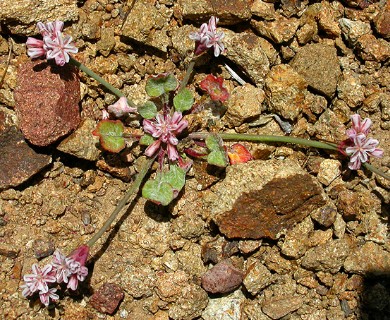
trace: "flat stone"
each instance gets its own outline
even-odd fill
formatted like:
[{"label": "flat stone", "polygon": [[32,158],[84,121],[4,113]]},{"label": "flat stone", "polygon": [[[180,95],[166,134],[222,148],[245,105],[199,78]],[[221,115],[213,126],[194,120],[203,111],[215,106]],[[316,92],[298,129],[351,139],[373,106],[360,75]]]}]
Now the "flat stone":
[{"label": "flat stone", "polygon": [[263,86],[265,77],[270,68],[270,62],[267,54],[269,50],[265,45],[265,41],[259,37],[252,33],[235,33],[226,29],[224,41],[225,45],[228,49],[224,54],[227,58],[240,67],[243,72],[260,88]]},{"label": "flat stone", "polygon": [[114,283],[104,283],[103,286],[98,289],[91,297],[89,301],[93,308],[94,308],[100,312],[112,315],[113,314],[124,297],[124,293],[122,288],[118,285]]},{"label": "flat stone", "polygon": [[233,291],[238,288],[241,284],[243,280],[243,274],[240,270],[233,266],[230,260],[226,259],[228,260],[223,260],[214,266],[203,275],[201,279],[202,283],[202,287],[208,292],[213,293],[227,293]]},{"label": "flat stone", "polygon": [[68,134],[78,126],[80,122],[80,114],[78,105],[80,98],[80,82],[75,68],[69,65],[61,67],[55,65],[41,60],[27,61],[20,66],[17,77],[18,85],[14,92],[15,100],[15,107],[19,120],[21,130],[26,139],[33,144],[39,146],[47,146]]},{"label": "flat stone", "polygon": [[308,44],[301,48],[299,50],[293,59],[290,64],[296,71],[304,77],[310,87],[327,97],[332,97],[336,90],[338,79],[341,74],[340,66],[337,55],[336,48],[322,43],[316,44]]},{"label": "flat stone", "polygon": [[262,311],[267,315],[273,319],[279,319],[300,308],[303,303],[303,299],[299,296],[289,296],[287,297],[274,297],[268,300],[265,300],[262,306]]},{"label": "flat stone", "polygon": [[57,148],[58,150],[75,156],[79,158],[91,161],[97,161],[101,152],[97,147],[98,142],[99,138],[91,134],[96,127],[96,122],[91,119],[85,119],[75,131],[71,135],[66,138],[59,144]]},{"label": "flat stone", "polygon": [[0,189],[3,189],[17,186],[26,181],[51,163],[51,156],[44,154],[40,154],[34,151],[25,141],[22,134],[20,132],[16,127],[12,127],[4,131],[0,132]]},{"label": "flat stone", "polygon": [[193,20],[203,22],[206,17],[208,18],[213,15],[217,15],[220,20],[220,23],[225,24],[235,24],[250,19],[251,15],[250,9],[252,1],[250,0],[200,0],[196,1],[188,0],[178,0],[181,16],[185,19]]},{"label": "flat stone", "polygon": [[214,219],[221,232],[229,238],[256,239],[265,238],[278,239],[282,233],[304,219],[311,212],[326,203],[319,184],[294,161],[290,160],[283,161],[273,160],[263,161],[257,160],[241,165],[232,166],[228,168],[224,181],[216,185],[214,190],[217,200],[215,204],[211,204],[211,210],[215,215]]},{"label": "flat stone", "polygon": [[288,65],[282,64],[273,67],[267,76],[265,82],[265,91],[267,104],[270,111],[276,113],[286,119],[295,120],[305,107],[305,94],[307,86],[307,81],[291,67]]},{"label": "flat stone", "polygon": [[361,274],[367,274],[384,275],[388,274],[388,270],[390,269],[390,253],[382,248],[383,247],[373,242],[367,242],[362,246],[352,251],[345,260],[344,267],[346,272]]}]

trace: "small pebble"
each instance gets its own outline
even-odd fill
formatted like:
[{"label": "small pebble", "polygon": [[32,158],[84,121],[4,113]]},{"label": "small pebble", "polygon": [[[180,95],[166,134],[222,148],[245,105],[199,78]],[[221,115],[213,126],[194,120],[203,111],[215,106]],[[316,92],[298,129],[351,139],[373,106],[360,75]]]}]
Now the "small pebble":
[{"label": "small pebble", "polygon": [[112,283],[106,283],[96,291],[92,296],[89,302],[92,306],[94,308],[100,312],[103,313],[112,315],[113,314],[124,297],[123,289],[116,284]]}]

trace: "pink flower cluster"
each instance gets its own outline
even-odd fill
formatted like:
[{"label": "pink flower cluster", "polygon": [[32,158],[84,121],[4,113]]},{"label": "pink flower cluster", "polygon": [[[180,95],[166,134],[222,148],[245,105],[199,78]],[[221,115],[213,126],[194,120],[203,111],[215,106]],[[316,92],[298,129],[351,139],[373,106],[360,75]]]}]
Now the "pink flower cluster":
[{"label": "pink flower cluster", "polygon": [[214,51],[214,56],[217,57],[224,51],[224,44],[221,42],[224,37],[224,32],[216,32],[216,26],[219,20],[217,17],[212,16],[208,23],[203,23],[200,28],[198,32],[190,32],[189,38],[196,41],[195,50],[195,54],[198,55],[210,48],[213,47]]},{"label": "pink flower cluster", "polygon": [[341,143],[340,150],[351,157],[348,166],[351,170],[356,170],[360,168],[363,163],[368,162],[370,157],[375,157],[379,158],[383,156],[383,150],[376,148],[379,143],[379,141],[375,139],[366,137],[369,132],[372,122],[368,117],[362,121],[360,115],[356,114],[351,116],[352,124],[352,128],[347,130],[346,133],[349,138]]},{"label": "pink flower cluster", "polygon": [[42,57],[46,57],[46,59],[55,59],[56,64],[62,66],[69,61],[69,54],[72,53],[74,54],[78,52],[78,50],[72,41],[72,36],[62,34],[62,31],[64,24],[62,21],[54,21],[46,24],[38,22],[37,26],[43,38],[43,40],[36,39],[29,36],[26,43],[27,47],[27,53],[29,57],[34,58]]},{"label": "pink flower cluster", "polygon": [[145,154],[150,157],[154,155],[158,150],[162,150],[164,154],[167,153],[169,159],[172,161],[179,159],[179,155],[176,146],[178,142],[176,135],[180,133],[188,126],[188,122],[184,120],[182,114],[179,112],[174,112],[172,116],[168,114],[166,115],[158,114],[154,121],[146,119],[143,122],[143,127],[145,132],[151,134],[153,138],[158,138],[145,150]]},{"label": "pink flower cluster", "polygon": [[35,292],[39,292],[39,296],[41,301],[45,306],[49,305],[51,299],[55,301],[59,299],[59,297],[56,293],[57,289],[53,287],[49,289],[49,285],[56,283],[66,283],[68,289],[76,290],[79,281],[84,281],[88,273],[88,269],[84,266],[88,257],[89,249],[88,245],[83,245],[78,248],[68,257],[64,256],[59,250],[56,250],[53,255],[53,259],[51,263],[46,265],[41,269],[38,264],[33,264],[31,274],[24,275],[23,279],[25,283],[20,287],[23,289],[22,295],[25,297],[31,297]]},{"label": "pink flower cluster", "polygon": [[111,114],[112,114],[117,118],[121,118],[119,117],[125,116],[131,113],[137,113],[137,108],[131,107],[128,105],[127,98],[125,97],[120,97],[118,101],[117,101],[113,104],[108,106],[107,109],[109,111],[103,110],[103,114],[102,119],[109,119],[110,115]]}]

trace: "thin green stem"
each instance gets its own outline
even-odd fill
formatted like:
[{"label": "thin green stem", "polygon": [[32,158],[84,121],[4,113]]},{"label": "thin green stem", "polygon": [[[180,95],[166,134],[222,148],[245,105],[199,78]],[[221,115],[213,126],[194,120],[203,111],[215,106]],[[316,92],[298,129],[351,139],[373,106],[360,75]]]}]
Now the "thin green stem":
[{"label": "thin green stem", "polygon": [[190,77],[193,71],[195,64],[195,58],[193,58],[190,62],[186,71],[186,73],[181,83],[180,84],[178,91],[182,90],[181,89],[185,88],[188,83]]},{"label": "thin green stem", "polygon": [[379,169],[375,167],[370,164],[366,163],[363,163],[363,166],[369,170],[388,180],[390,180],[390,176]]},{"label": "thin green stem", "polygon": [[155,157],[148,159],[148,160],[141,169],[138,174],[136,178],[130,188],[123,197],[118,204],[110,216],[101,228],[87,243],[88,247],[92,247],[96,242],[104,233],[111,225],[118,215],[121,210],[129,203],[130,199],[139,189],[142,182],[149,170],[155,159]]},{"label": "thin green stem", "polygon": [[[90,69],[83,64],[71,57],[70,58],[69,63],[77,67],[91,77],[96,80],[104,86],[119,98],[123,96],[125,96],[122,92],[113,86],[105,80]],[[127,103],[128,101],[129,106],[135,108],[136,106],[132,101],[127,98]]]},{"label": "thin green stem", "polygon": [[[244,134],[218,133],[218,136],[225,140],[243,141],[266,142],[275,142],[290,143],[312,147],[325,149],[332,150],[337,150],[337,145],[333,143],[324,142],[316,141],[293,137],[285,136],[262,135],[248,134]],[[196,132],[189,134],[189,138],[203,140],[211,133]]]}]

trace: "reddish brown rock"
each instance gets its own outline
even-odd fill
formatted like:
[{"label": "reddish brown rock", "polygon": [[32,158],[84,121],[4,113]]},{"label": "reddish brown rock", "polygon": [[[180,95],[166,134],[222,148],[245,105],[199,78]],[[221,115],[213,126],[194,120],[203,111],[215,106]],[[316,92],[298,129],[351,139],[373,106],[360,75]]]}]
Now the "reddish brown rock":
[{"label": "reddish brown rock", "polygon": [[374,24],[377,31],[377,32],[385,38],[389,39],[390,37],[390,1],[388,0],[385,6],[384,7],[375,18],[374,20]]},{"label": "reddish brown rock", "polygon": [[325,204],[320,188],[308,174],[299,174],[284,178],[275,178],[269,182],[261,189],[241,194],[234,204],[232,209],[218,216],[216,220],[221,232],[229,238],[259,239],[265,237],[273,239],[277,239],[280,232],[284,229],[290,228],[302,220],[311,212],[315,209]]},{"label": "reddish brown rock", "polygon": [[382,39],[378,39],[373,35],[369,34],[365,34],[358,39],[357,46],[358,53],[362,59],[369,61],[373,61],[382,62],[386,60],[390,57],[390,44],[386,40]]},{"label": "reddish brown rock", "polygon": [[122,288],[116,284],[112,283],[106,283],[96,291],[92,296],[89,302],[92,306],[94,308],[100,312],[112,315],[124,297],[124,294]]},{"label": "reddish brown rock", "polygon": [[47,62],[40,60],[24,62],[19,68],[17,78],[18,85],[14,92],[15,102],[15,107],[19,120],[21,129],[26,139],[36,146],[47,146],[69,133],[77,127],[80,121],[80,114],[78,105],[80,98],[80,82],[74,67],[67,65],[62,68]]},{"label": "reddish brown rock", "polygon": [[207,292],[214,293],[227,293],[232,291],[238,288],[241,284],[243,280],[243,273],[238,269],[234,267],[230,260],[223,260],[217,264],[203,275],[201,280],[202,282],[202,286]]}]

